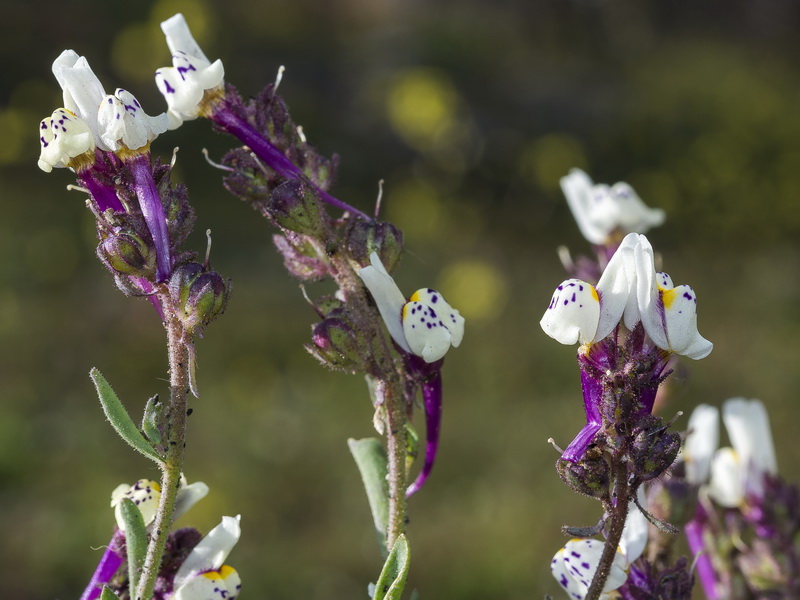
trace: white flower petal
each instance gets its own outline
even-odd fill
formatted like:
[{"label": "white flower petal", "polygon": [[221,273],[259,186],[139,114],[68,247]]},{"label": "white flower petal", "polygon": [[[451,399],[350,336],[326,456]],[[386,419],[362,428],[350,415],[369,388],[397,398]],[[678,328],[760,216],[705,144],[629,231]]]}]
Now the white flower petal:
[{"label": "white flower petal", "polygon": [[402,321],[404,334],[412,353],[423,358],[427,362],[434,362],[444,357],[451,344],[451,335],[438,313],[430,306],[421,302],[411,301],[404,305],[402,312]]},{"label": "white flower petal", "polygon": [[106,94],[101,83],[90,67],[85,57],[80,56],[72,50],[65,50],[54,62],[52,68],[54,74],[63,91],[64,107],[84,120],[92,132],[96,144],[103,150],[109,150],[100,140],[97,118],[98,110],[102,101]]},{"label": "white flower petal", "polygon": [[177,495],[173,519],[175,520],[184,514],[199,501],[203,499],[209,492],[209,486],[203,482],[198,481],[187,485],[185,478],[182,477],[182,486]]},{"label": "white flower petal", "polygon": [[399,288],[386,270],[377,254],[373,252],[370,257],[372,265],[361,269],[359,275],[370,292],[374,300],[391,336],[400,347],[407,352],[412,352],[405,336],[402,321],[402,311],[406,300]]},{"label": "white flower petal", "polygon": [[603,244],[609,233],[606,229],[598,226],[592,218],[591,210],[593,182],[585,172],[579,169],[571,169],[570,174],[560,179],[560,184],[569,206],[581,232],[588,241],[594,244]]},{"label": "white flower petal", "polygon": [[60,108],[53,112],[52,116],[41,121],[40,126],[40,157],[37,165],[46,172],[50,172],[53,167],[66,167],[73,158],[94,150],[95,146],[94,137],[87,123],[66,109]]},{"label": "white flower petal", "polygon": [[238,595],[241,588],[241,579],[237,571],[233,568],[227,565],[224,565],[218,570],[224,582],[227,589],[228,595],[226,596],[226,600],[234,600]]},{"label": "white flower petal", "polygon": [[696,295],[691,287],[687,285],[682,285],[671,289],[659,289],[666,323],[666,330],[670,350],[693,359],[705,358],[713,349],[713,344],[701,336],[697,328],[696,306],[697,300]]},{"label": "white flower petal", "polygon": [[123,498],[127,498],[134,502],[142,514],[145,526],[149,525],[155,519],[161,494],[161,489],[159,483],[155,481],[145,479],[141,479],[131,486],[127,484],[121,484],[112,492],[111,505],[115,510],[115,517],[120,530],[125,531],[125,526],[121,510],[121,502]]},{"label": "white flower petal", "polygon": [[[629,501],[629,511],[626,520],[619,546],[620,551],[626,559],[628,564],[632,563],[642,555],[647,544],[648,536],[649,523],[643,512],[637,507],[635,502]],[[638,492],[638,499],[640,504],[645,505],[646,500],[644,487],[640,486]]]},{"label": "white flower petal", "polygon": [[600,301],[600,313],[598,325],[593,341],[599,341],[609,335],[622,319],[631,298],[635,272],[632,265],[635,247],[638,243],[638,234],[630,234],[625,237],[603,272],[597,286],[597,290]]},{"label": "white flower petal", "polygon": [[459,311],[453,308],[444,298],[441,293],[430,288],[424,288],[416,291],[410,298],[409,301],[417,301],[427,305],[434,310],[436,314],[450,333],[451,337],[451,343],[453,347],[458,347],[463,339],[465,319],[461,316]]},{"label": "white flower petal", "polygon": [[733,448],[726,447],[718,450],[715,454],[711,464],[711,474],[708,489],[710,497],[721,506],[731,508],[739,506],[744,498],[744,466],[738,454]]},{"label": "white flower petal", "polygon": [[[551,562],[551,572],[562,587],[569,593],[572,598],[581,599],[585,597],[598,566],[605,544],[599,540],[577,538],[567,542],[564,548],[558,551]],[[627,561],[621,553],[617,552],[613,561],[610,574],[603,589],[603,594],[612,591],[624,584],[627,579]]]},{"label": "white flower petal", "polygon": [[156,81],[158,88],[164,96],[168,104],[169,125],[170,129],[176,128],[185,120],[190,120],[198,117],[201,103],[206,91],[219,87],[224,83],[224,67],[220,60],[211,63],[194,39],[182,14],[180,13],[161,23],[161,27],[172,55],[173,66],[162,68],[156,71]]},{"label": "white flower petal", "polygon": [[213,570],[218,570],[223,564],[228,555],[238,541],[241,532],[240,525],[240,516],[235,517],[225,516],[219,525],[210,531],[194,548],[175,574],[175,586],[180,586],[198,573]]},{"label": "white flower petal", "polygon": [[227,585],[225,581],[218,571],[210,571],[193,576],[177,587],[176,591],[171,595],[171,600],[229,600]]},{"label": "white flower petal", "polygon": [[101,140],[113,151],[117,151],[124,147],[133,150],[144,147],[159,135],[167,130],[168,120],[166,113],[153,117],[146,114],[137,100],[131,93],[119,87],[113,95],[106,96],[103,100],[98,111],[98,122]]},{"label": "white flower petal", "polygon": [[696,406],[689,419],[687,436],[680,457],[684,461],[686,470],[686,479],[691,483],[698,485],[706,483],[710,476],[711,462],[719,444],[719,411],[716,407],[705,404]]},{"label": "white flower petal", "polygon": [[777,463],[768,415],[763,404],[757,400],[747,400],[743,398],[735,398],[726,401],[723,406],[723,419],[733,447],[741,460],[742,466],[748,474],[747,481],[747,487],[749,491],[759,494],[763,491],[762,477],[764,473],[777,474]]},{"label": "white flower petal", "polygon": [[568,279],[556,288],[550,303],[541,320],[540,324],[545,333],[562,344],[570,345],[578,342],[585,344],[593,341],[597,332],[600,315],[600,301],[596,289],[591,285],[581,280],[575,279]]},{"label": "white flower petal", "polygon": [[611,193],[620,208],[619,215],[619,227],[625,231],[631,232],[646,233],[650,228],[663,224],[665,217],[665,212],[660,209],[652,209],[647,207],[631,186],[624,182],[618,182],[611,189]]}]

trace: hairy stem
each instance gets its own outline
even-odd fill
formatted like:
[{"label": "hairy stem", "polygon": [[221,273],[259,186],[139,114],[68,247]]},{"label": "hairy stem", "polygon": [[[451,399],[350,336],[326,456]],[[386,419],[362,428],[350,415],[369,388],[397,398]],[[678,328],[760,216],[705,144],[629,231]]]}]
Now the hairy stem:
[{"label": "hairy stem", "polygon": [[608,530],[606,542],[594,577],[585,597],[585,600],[596,600],[601,596],[603,589],[610,574],[612,565],[621,539],[629,508],[629,496],[627,463],[622,460],[622,454],[612,457],[612,467],[614,478],[614,501],[608,503],[606,509],[609,516],[607,520]]},{"label": "hairy stem", "polygon": [[[176,317],[169,315],[166,322],[168,341],[170,380],[170,400],[167,417],[167,443],[165,464],[161,482],[161,496],[139,585],[135,595],[135,600],[151,600],[172,521],[177,494],[180,487],[183,467],[189,384],[189,372],[188,347],[185,332],[181,323]],[[168,306],[168,297],[161,296],[162,305]]]},{"label": "hairy stem", "polygon": [[404,396],[400,387],[392,382],[380,379],[376,383],[375,389],[377,397],[383,402],[386,412],[386,427],[388,466],[389,509],[388,524],[386,534],[386,547],[390,551],[399,536],[405,532],[407,517],[406,488],[407,486],[406,461],[407,446],[406,415]]}]

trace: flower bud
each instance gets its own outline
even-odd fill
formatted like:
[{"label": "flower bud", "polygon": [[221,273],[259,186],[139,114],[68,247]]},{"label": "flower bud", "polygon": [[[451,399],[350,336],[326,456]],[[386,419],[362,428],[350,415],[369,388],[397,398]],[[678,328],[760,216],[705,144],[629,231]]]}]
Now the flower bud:
[{"label": "flower bud", "polygon": [[154,274],[156,263],[156,253],[138,236],[131,232],[120,232],[111,234],[101,241],[97,249],[97,255],[106,267],[113,272],[139,277],[149,277]]},{"label": "flower bud", "polygon": [[216,272],[207,270],[204,266],[193,262],[181,265],[174,269],[169,282],[170,294],[177,310],[177,314],[188,331],[193,332],[204,327],[225,310],[230,290],[230,282],[225,280]]},{"label": "flower bud", "polygon": [[276,187],[271,194],[269,202],[265,209],[268,215],[274,219],[277,224],[286,229],[299,233],[310,235],[320,234],[322,227],[322,209],[316,193],[302,182],[297,180],[289,180]]},{"label": "flower bud", "polygon": [[370,254],[376,252],[387,271],[391,272],[398,264],[403,252],[403,232],[391,223],[385,222],[356,220],[352,222],[346,234],[346,245],[352,256],[361,267],[370,265]]},{"label": "flower bud", "polygon": [[668,432],[662,420],[652,415],[647,415],[642,421],[642,425],[637,427],[631,451],[631,456],[633,463],[633,471],[637,479],[641,482],[656,478],[666,471],[674,462],[681,447],[681,438],[679,434]]},{"label": "flower bud", "polygon": [[273,235],[273,242],[284,259],[284,265],[291,274],[303,281],[314,281],[319,280],[329,274],[328,263],[325,257],[320,257],[314,246],[309,241],[307,237],[287,230],[284,235],[279,234]]},{"label": "flower bud", "polygon": [[312,330],[312,339],[313,345],[306,345],[308,351],[329,368],[346,372],[353,373],[364,369],[370,352],[363,334],[353,325],[346,310],[342,309],[333,309],[324,320],[314,326]]},{"label": "flower bud", "polygon": [[557,471],[564,483],[577,493],[597,499],[607,498],[609,494],[610,478],[610,469],[599,448],[595,446],[589,448],[582,459],[574,462],[559,458],[556,464]]}]

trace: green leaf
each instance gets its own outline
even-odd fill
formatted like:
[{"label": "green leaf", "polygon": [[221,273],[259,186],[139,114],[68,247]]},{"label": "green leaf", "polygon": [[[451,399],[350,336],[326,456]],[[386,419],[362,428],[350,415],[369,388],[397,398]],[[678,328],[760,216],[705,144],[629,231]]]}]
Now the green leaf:
[{"label": "green leaf", "polygon": [[410,563],[410,550],[406,536],[402,533],[396,541],[385,563],[375,588],[374,600],[400,600],[405,587]]},{"label": "green leaf", "polygon": [[163,464],[163,459],[142,434],[138,429],[128,414],[125,408],[107,381],[97,368],[93,368],[90,372],[90,376],[94,383],[105,414],[112,426],[121,437],[133,448],[159,464]]},{"label": "green leaf", "polygon": [[361,475],[374,521],[381,545],[385,548],[385,535],[388,525],[389,505],[387,475],[388,461],[386,453],[380,441],[375,438],[366,438],[358,440],[350,438],[348,442],[349,449],[354,458]]},{"label": "green leaf", "polygon": [[139,576],[143,567],[147,550],[147,533],[142,514],[136,504],[128,498],[123,498],[121,502],[121,514],[125,527],[127,558],[130,584],[129,589],[133,590],[137,589]]},{"label": "green leaf", "polygon": [[104,586],[100,596],[100,600],[119,600],[119,597],[112,591],[107,587]]}]

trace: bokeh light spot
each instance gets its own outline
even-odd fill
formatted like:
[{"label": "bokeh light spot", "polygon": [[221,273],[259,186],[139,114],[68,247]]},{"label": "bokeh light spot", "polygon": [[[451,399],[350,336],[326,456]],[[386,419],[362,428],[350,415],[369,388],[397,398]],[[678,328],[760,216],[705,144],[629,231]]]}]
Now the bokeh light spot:
[{"label": "bokeh light spot", "polygon": [[416,241],[429,240],[436,237],[440,230],[440,225],[442,209],[440,200],[436,190],[431,186],[417,180],[407,180],[387,190],[387,198],[385,204],[389,219],[397,223],[403,230],[408,240]]},{"label": "bokeh light spot", "polygon": [[520,156],[519,168],[521,174],[530,184],[546,190],[555,191],[559,189],[560,178],[566,175],[571,168],[587,169],[588,164],[582,143],[578,139],[568,134],[556,133],[541,137],[529,143]]},{"label": "bokeh light spot", "polygon": [[443,272],[439,282],[438,287],[452,306],[460,311],[465,318],[479,320],[494,321],[500,317],[507,302],[508,286],[505,278],[496,267],[486,261],[477,259],[456,262]]}]

